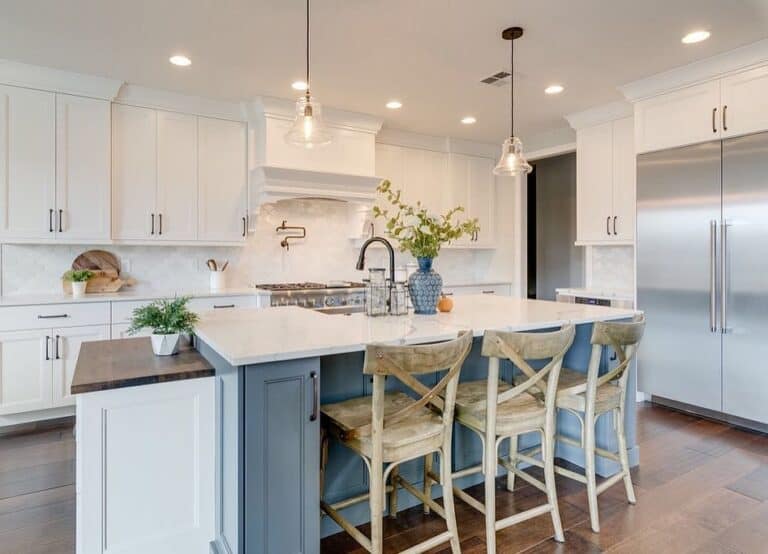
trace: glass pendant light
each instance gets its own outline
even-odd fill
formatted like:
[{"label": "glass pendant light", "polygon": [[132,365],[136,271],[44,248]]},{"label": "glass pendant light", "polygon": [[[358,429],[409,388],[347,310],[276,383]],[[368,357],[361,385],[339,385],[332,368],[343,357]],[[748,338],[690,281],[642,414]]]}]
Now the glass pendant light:
[{"label": "glass pendant light", "polygon": [[322,107],[311,95],[310,90],[310,0],[306,0],[306,79],[307,87],[304,95],[297,100],[295,119],[291,128],[285,136],[286,141],[295,145],[310,148],[327,144],[332,141],[332,135],[323,124]]},{"label": "glass pendant light", "polygon": [[514,129],[514,40],[520,38],[523,34],[523,29],[519,27],[512,27],[503,31],[502,38],[510,41],[511,47],[511,54],[510,85],[511,91],[510,98],[511,114],[510,137],[505,140],[502,147],[501,157],[493,172],[495,175],[504,176],[511,176],[524,175],[530,173],[532,169],[531,165],[527,162],[524,156],[522,143],[519,138],[515,136]]}]

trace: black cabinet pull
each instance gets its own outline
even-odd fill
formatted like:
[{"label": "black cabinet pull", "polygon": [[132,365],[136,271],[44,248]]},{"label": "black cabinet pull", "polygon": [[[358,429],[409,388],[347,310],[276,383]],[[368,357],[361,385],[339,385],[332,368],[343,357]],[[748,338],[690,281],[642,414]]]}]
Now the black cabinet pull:
[{"label": "black cabinet pull", "polygon": [[317,421],[319,414],[319,378],[317,373],[313,371],[309,374],[313,384],[313,407],[312,412],[309,419],[311,421]]},{"label": "black cabinet pull", "polygon": [[610,230],[610,221],[611,217],[609,215],[606,219],[606,232],[609,237],[611,233]]},{"label": "black cabinet pull", "polygon": [[712,111],[712,129],[713,133],[717,133],[716,122],[716,117],[717,107],[714,107]]},{"label": "black cabinet pull", "polygon": [[151,233],[149,234],[154,235],[155,233],[155,215],[153,212],[151,215]]},{"label": "black cabinet pull", "polygon": [[242,217],[243,227],[242,236],[245,237],[247,232],[247,219],[244,215],[244,217]]},{"label": "black cabinet pull", "polygon": [[54,359],[60,359],[60,351],[59,342],[61,337],[58,335],[55,336],[54,351]]},{"label": "black cabinet pull", "polygon": [[158,216],[159,222],[159,235],[162,235],[163,231],[163,216],[161,212]]},{"label": "black cabinet pull", "polygon": [[53,315],[38,315],[37,318],[40,319],[58,319],[65,318],[69,317],[68,314],[57,314]]},{"label": "black cabinet pull", "polygon": [[614,216],[613,219],[613,234],[616,235],[617,235],[616,225],[617,221],[617,216]]},{"label": "black cabinet pull", "polygon": [[722,119],[723,130],[726,131],[728,130],[727,123],[727,112],[728,106],[724,104],[723,108],[723,112]]},{"label": "black cabinet pull", "polygon": [[495,294],[495,291],[493,290],[484,290],[483,289],[482,294]]},{"label": "black cabinet pull", "polygon": [[62,224],[63,214],[63,209],[59,209],[58,212],[58,231],[59,233],[63,232]]},{"label": "black cabinet pull", "polygon": [[54,231],[53,217],[54,211],[53,209],[49,209],[49,232],[53,233]]},{"label": "black cabinet pull", "polygon": [[48,361],[50,360],[49,347],[50,336],[46,336],[45,339],[45,360]]},{"label": "black cabinet pull", "polygon": [[226,305],[214,305],[213,307],[214,309],[218,309],[235,308],[235,304],[228,304]]}]

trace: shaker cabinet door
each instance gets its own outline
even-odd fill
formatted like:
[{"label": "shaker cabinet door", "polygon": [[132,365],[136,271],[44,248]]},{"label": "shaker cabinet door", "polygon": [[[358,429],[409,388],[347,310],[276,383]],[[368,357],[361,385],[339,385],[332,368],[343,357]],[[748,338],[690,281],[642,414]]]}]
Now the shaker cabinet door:
[{"label": "shaker cabinet door", "polygon": [[629,241],[634,240],[635,232],[636,191],[636,158],[634,148],[634,119],[630,117],[613,122],[613,218],[611,222],[612,239],[619,241]]},{"label": "shaker cabinet door", "polygon": [[459,215],[460,219],[471,218],[478,218],[480,229],[470,244],[477,246],[492,246],[495,241],[495,181],[493,173],[494,161],[486,158],[472,157],[469,160],[468,206],[464,206],[467,211]]},{"label": "shaker cabinet door", "polygon": [[200,117],[198,121],[198,239],[205,241],[239,242],[245,240],[247,233],[246,207],[247,183],[247,135],[245,123]]},{"label": "shaker cabinet door", "polygon": [[110,105],[109,101],[59,94],[56,98],[56,235],[59,240],[108,240],[110,236],[111,142],[111,126]]},{"label": "shaker cabinet door", "polygon": [[53,348],[50,330],[33,330],[29,331],[0,332],[0,415],[19,413],[43,409],[51,407],[52,393],[52,368]]},{"label": "shaker cabinet door", "polygon": [[584,242],[607,241],[612,238],[613,198],[613,131],[612,122],[578,130],[577,135],[577,241]]},{"label": "shaker cabinet door", "polygon": [[75,399],[71,394],[70,388],[82,342],[101,340],[108,340],[110,336],[109,326],[104,325],[88,326],[53,329],[51,336],[53,343],[52,353],[53,361],[53,407],[75,405]]},{"label": "shaker cabinet door", "polygon": [[768,129],[768,67],[760,67],[724,78],[721,82],[722,101],[722,137],[731,137],[764,131]]},{"label": "shaker cabinet door", "polygon": [[0,239],[53,239],[55,235],[54,217],[55,213],[55,94],[17,87],[0,85]]},{"label": "shaker cabinet door", "polygon": [[156,208],[157,170],[157,112],[151,109],[117,104],[113,104],[113,238],[127,240],[147,240],[155,237],[159,226]]}]

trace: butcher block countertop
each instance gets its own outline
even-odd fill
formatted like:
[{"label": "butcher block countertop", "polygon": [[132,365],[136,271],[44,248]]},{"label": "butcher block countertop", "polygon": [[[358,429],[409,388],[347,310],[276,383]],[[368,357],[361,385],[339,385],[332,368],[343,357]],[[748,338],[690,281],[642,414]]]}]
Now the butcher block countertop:
[{"label": "butcher block countertop", "polygon": [[214,369],[197,351],[190,347],[182,348],[178,354],[173,356],[157,356],[153,354],[150,337],[85,342],[81,346],[71,387],[71,394],[78,394],[172,381],[214,376]]}]

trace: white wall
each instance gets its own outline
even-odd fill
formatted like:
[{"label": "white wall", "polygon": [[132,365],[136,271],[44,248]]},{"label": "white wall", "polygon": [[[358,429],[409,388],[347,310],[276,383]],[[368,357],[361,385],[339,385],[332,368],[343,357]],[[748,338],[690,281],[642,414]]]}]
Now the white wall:
[{"label": "white wall", "polygon": [[[208,272],[204,262],[207,258],[229,259],[228,287],[242,287],[258,282],[321,281],[336,279],[360,280],[365,274],[354,269],[359,250],[349,239],[349,222],[346,204],[326,201],[293,200],[265,206],[256,222],[256,230],[244,247],[98,246],[118,255],[129,274],[138,280],[137,290],[198,290],[208,288]],[[497,198],[498,249],[493,251],[467,250],[443,250],[435,266],[447,284],[496,281],[513,282],[515,264],[513,252],[514,189],[506,184],[500,184]],[[2,246],[2,294],[53,293],[61,290],[60,276],[87,246],[29,245],[6,245]],[[307,226],[307,239],[291,244],[289,252],[279,246],[280,237],[274,230],[284,219],[291,225]],[[368,266],[387,266],[384,250],[371,248],[368,255]],[[410,256],[398,253],[397,265],[410,261]]]}]

